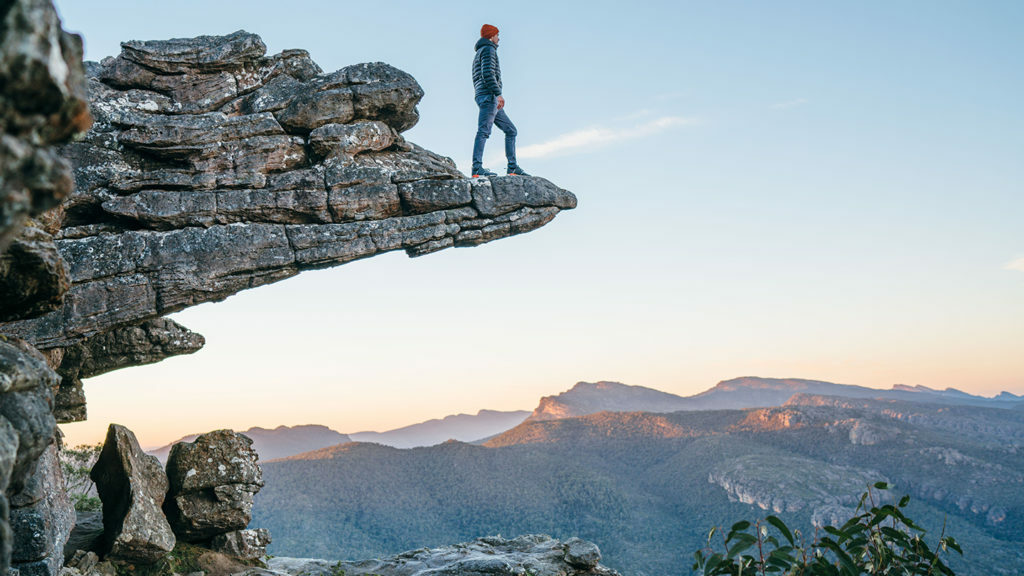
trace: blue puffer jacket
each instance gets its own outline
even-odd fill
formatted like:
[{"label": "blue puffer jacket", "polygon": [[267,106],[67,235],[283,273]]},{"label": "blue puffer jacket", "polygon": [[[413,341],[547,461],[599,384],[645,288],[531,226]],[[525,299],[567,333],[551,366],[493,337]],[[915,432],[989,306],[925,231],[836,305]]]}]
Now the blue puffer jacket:
[{"label": "blue puffer jacket", "polygon": [[500,69],[496,45],[487,38],[480,38],[475,47],[476,52],[473,63],[472,74],[476,96],[487,95],[502,95],[502,85]]}]

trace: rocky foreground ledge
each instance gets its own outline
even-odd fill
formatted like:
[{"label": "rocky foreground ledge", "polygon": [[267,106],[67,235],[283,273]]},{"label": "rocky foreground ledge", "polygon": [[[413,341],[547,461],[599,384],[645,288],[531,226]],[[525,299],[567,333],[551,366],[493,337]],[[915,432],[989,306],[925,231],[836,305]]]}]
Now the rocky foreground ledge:
[{"label": "rocky foreground ledge", "polygon": [[302,271],[333,266],[399,249],[414,257],[450,247],[471,246],[537,229],[577,203],[574,195],[538,177],[466,178],[451,160],[407,142],[400,133],[416,124],[422,89],[410,75],[384,63],[364,63],[325,74],[302,49],[269,56],[259,36],[239,30],[231,35],[123,43],[121,55],[85,65],[93,126],[81,140],[64,146],[61,153],[72,160],[75,191],[57,210],[40,219],[27,261],[53,264],[39,276],[65,274],[68,279],[39,286],[71,285],[60,307],[42,316],[0,324],[0,332],[22,338],[45,353],[63,379],[55,402],[58,422],[86,419],[81,379],[123,367],[158,361],[171,355],[194,352],[204,344],[201,337],[161,316],[296,275]]},{"label": "rocky foreground ledge", "polygon": [[[618,572],[600,564],[601,554],[596,544],[576,538],[561,541],[545,535],[524,535],[511,540],[496,536],[480,538],[471,542],[430,549],[426,548],[405,552],[391,557],[361,561],[334,561],[319,559],[276,557],[269,558],[263,566],[247,568],[228,556],[207,553],[176,564],[174,573],[208,576],[507,576],[619,576]],[[117,576],[118,572],[109,561],[100,562],[94,554],[79,554],[62,569],[59,576]]]},{"label": "rocky foreground ledge", "polygon": [[457,575],[534,576],[619,576],[617,572],[600,564],[601,557],[598,546],[575,537],[562,542],[544,535],[526,535],[509,540],[499,536],[480,538],[472,542],[439,548],[414,550],[389,558],[356,562],[332,562],[321,560],[276,557],[269,560],[266,569],[254,568],[245,572],[244,576],[367,576],[435,576]]}]

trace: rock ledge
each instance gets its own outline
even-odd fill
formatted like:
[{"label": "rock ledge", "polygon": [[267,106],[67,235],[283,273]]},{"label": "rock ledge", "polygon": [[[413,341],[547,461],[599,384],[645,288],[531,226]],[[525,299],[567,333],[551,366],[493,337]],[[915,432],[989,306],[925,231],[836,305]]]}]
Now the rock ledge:
[{"label": "rock ledge", "polygon": [[596,545],[576,538],[563,542],[545,535],[524,535],[511,540],[496,536],[480,538],[471,542],[438,548],[408,551],[389,558],[354,562],[349,561],[333,562],[325,560],[276,557],[267,562],[268,569],[250,569],[243,576],[336,576],[340,573],[350,576],[454,576],[458,575],[531,576],[618,576],[618,572],[599,564],[600,554]]}]

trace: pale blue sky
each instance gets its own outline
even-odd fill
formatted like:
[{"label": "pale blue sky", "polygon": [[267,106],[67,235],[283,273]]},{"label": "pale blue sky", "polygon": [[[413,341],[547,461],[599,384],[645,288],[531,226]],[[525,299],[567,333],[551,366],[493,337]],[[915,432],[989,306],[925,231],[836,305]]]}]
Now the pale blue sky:
[{"label": "pale blue sky", "polygon": [[[814,378],[879,387],[900,383],[959,388],[977,393],[1024,392],[1024,77],[1023,3],[1013,2],[519,2],[156,2],[57,0],[66,28],[83,33],[89,60],[117,54],[119,41],[230,33],[241,28],[261,35],[271,52],[304,47],[327,72],[362,61],[385,61],[413,74],[427,92],[409,139],[468,166],[476,115],[468,69],[481,23],[501,28],[501,59],[508,113],[519,128],[522,166],[578,194],[580,206],[534,233],[468,250],[451,250],[414,260],[397,253],[314,273],[183,312],[175,318],[209,338],[204,351],[149,367],[126,370],[86,382],[91,421],[65,427],[73,442],[97,439],[110,420],[127,424],[149,445],[213,427],[321,423],[344,432],[387,428],[477,408],[531,409],[541,395],[557,393],[579,380],[612,379],[687,395],[740,375]],[[489,146],[489,165],[501,169],[499,132]]]}]

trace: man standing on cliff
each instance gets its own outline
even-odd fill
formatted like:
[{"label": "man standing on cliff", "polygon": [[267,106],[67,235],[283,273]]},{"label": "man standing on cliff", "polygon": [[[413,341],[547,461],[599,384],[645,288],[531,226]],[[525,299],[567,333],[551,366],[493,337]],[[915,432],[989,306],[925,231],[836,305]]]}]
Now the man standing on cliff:
[{"label": "man standing on cliff", "polygon": [[474,144],[472,163],[472,177],[489,176],[498,175],[482,167],[484,147],[494,125],[504,132],[508,175],[528,175],[517,165],[515,149],[516,128],[503,109],[506,102],[502,95],[502,83],[497,51],[499,40],[499,31],[497,27],[485,23],[481,30],[481,37],[474,46],[476,51],[472,68],[472,74],[475,90],[475,100],[479,107],[478,128]]}]

